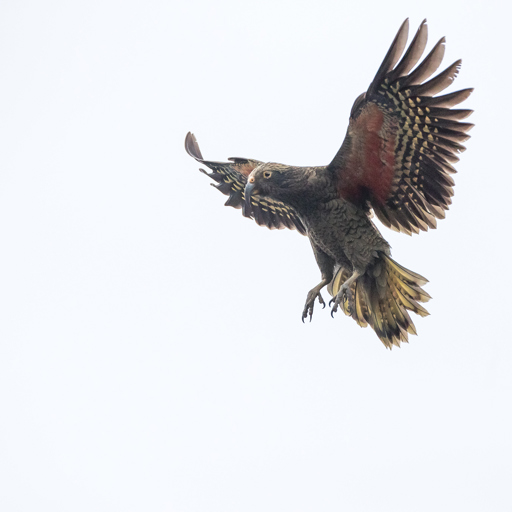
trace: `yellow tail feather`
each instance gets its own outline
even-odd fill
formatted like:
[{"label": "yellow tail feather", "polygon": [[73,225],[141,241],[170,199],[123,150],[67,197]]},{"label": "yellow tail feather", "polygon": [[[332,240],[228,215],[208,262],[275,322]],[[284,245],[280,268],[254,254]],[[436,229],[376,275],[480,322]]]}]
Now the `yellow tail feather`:
[{"label": "yellow tail feather", "polygon": [[[429,281],[422,276],[403,267],[386,255],[380,252],[379,258],[371,269],[361,276],[352,284],[351,289],[354,300],[354,307],[352,312],[347,300],[343,304],[343,310],[345,314],[350,316],[362,327],[371,326],[385,346],[391,349],[393,345],[400,346],[400,342],[408,342],[408,334],[416,334],[416,329],[408,313],[409,310],[423,317],[429,315],[428,311],[418,303],[430,300],[431,296],[420,287]],[[338,293],[342,285],[350,277],[351,272],[344,268],[339,268],[327,289],[333,297]]]}]

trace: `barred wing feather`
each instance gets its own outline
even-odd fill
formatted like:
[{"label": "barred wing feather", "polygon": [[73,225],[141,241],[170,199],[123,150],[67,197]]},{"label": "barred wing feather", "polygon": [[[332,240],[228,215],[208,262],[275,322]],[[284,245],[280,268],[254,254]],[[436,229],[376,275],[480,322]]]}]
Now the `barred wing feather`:
[{"label": "barred wing feather", "polygon": [[187,153],[197,161],[211,169],[211,172],[200,170],[216,182],[213,186],[229,197],[224,205],[242,209],[243,215],[254,219],[258,225],[264,225],[271,229],[281,229],[285,228],[294,229],[305,235],[306,229],[294,209],[285,203],[263,196],[253,195],[251,199],[251,212],[246,212],[245,207],[245,196],[244,191],[248,176],[252,170],[262,163],[258,160],[242,158],[229,158],[229,162],[206,161],[203,158],[196,139],[190,131],[185,138],[185,146]]},{"label": "barred wing feather", "polygon": [[408,19],[401,27],[368,90],[357,99],[352,109],[348,131],[342,146],[328,167],[337,177],[337,188],[340,196],[357,204],[370,206],[381,221],[392,229],[410,234],[436,227],[436,219],[442,219],[452,200],[454,182],[451,176],[455,171],[452,165],[465,148],[461,143],[470,138],[467,133],[474,125],[461,121],[471,114],[473,110],[451,109],[471,95],[471,88],[439,96],[435,96],[451,84],[457,75],[462,61],[457,61],[433,78],[428,80],[438,68],[443,58],[445,39],[441,39],[422,62],[417,65],[425,48],[427,40],[427,24],[423,21],[406,52],[400,60],[406,44],[408,32]]}]

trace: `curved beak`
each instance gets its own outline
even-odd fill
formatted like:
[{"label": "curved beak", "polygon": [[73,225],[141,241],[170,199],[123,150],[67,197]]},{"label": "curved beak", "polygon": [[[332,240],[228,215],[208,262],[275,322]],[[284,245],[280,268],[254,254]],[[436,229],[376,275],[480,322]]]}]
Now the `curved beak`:
[{"label": "curved beak", "polygon": [[244,193],[245,196],[244,215],[249,217],[252,211],[252,206],[251,201],[253,193],[257,193],[255,182],[253,177],[250,177],[246,185]]}]

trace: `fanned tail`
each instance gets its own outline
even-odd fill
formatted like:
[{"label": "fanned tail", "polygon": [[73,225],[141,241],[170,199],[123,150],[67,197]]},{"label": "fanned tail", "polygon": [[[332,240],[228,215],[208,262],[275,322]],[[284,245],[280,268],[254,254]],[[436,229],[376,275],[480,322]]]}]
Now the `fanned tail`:
[{"label": "fanned tail", "polygon": [[[399,347],[401,342],[408,342],[408,334],[417,334],[414,324],[407,311],[411,311],[423,317],[430,315],[421,304],[430,300],[431,296],[420,287],[429,281],[420,275],[405,268],[383,253],[379,253],[379,258],[373,267],[353,283],[351,289],[354,300],[354,311],[350,311],[349,303],[344,301],[343,308],[345,314],[352,317],[362,327],[371,326],[385,346],[390,349],[394,345]],[[335,297],[345,281],[349,278],[351,273],[344,268],[340,268],[328,288],[329,293]]]}]

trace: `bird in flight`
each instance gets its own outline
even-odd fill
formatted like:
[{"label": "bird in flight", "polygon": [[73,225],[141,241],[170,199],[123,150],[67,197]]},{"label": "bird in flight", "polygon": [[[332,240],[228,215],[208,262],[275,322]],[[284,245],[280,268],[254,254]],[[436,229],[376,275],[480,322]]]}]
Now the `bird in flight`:
[{"label": "bird in flight", "polygon": [[370,325],[387,349],[408,341],[408,335],[417,333],[408,311],[425,317],[429,313],[421,304],[431,298],[422,288],[428,281],[420,275],[405,268],[392,259],[389,245],[371,220],[373,212],[382,223],[393,230],[409,234],[436,228],[436,219],[443,219],[453,196],[453,164],[464,149],[461,143],[467,140],[473,124],[461,121],[471,114],[472,110],[451,108],[467,99],[473,89],[465,89],[447,94],[437,95],[453,82],[461,65],[460,59],[431,79],[443,60],[445,39],[439,41],[422,62],[418,64],[427,44],[427,23],[423,21],[404,54],[408,37],[408,20],[404,20],[368,90],[356,99],[351,111],[347,133],[339,151],[327,166],[299,167],[242,158],[229,158],[227,163],[204,160],[194,135],[188,132],[184,143],[188,154],[211,170],[207,175],[217,183],[213,185],[228,197],[225,204],[242,210],[242,214],[271,229],[295,229],[309,238],[321,275],[321,282],[308,292],[301,319],[312,318],[315,301],[326,307],[321,291],[326,285],[331,297],[331,316],[340,309],[363,327]]}]

